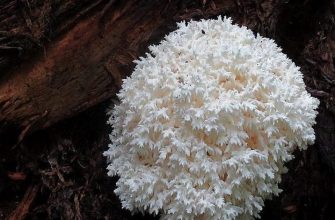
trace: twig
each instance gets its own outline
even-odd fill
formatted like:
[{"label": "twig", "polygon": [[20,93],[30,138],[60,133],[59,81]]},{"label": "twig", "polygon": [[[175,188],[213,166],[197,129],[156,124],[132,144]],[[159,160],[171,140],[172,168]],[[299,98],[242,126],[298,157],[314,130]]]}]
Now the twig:
[{"label": "twig", "polygon": [[313,96],[318,97],[329,97],[330,95],[329,93],[319,90],[312,89],[308,87],[306,87],[307,91],[313,95]]},{"label": "twig", "polygon": [[22,47],[18,47],[6,46],[1,46],[0,44],[0,50],[15,50],[22,51],[23,50]]},{"label": "twig", "polygon": [[5,219],[10,220],[24,220],[29,211],[29,209],[39,190],[40,186],[38,185],[31,185],[27,190],[22,200],[15,210],[14,210],[8,218]]}]

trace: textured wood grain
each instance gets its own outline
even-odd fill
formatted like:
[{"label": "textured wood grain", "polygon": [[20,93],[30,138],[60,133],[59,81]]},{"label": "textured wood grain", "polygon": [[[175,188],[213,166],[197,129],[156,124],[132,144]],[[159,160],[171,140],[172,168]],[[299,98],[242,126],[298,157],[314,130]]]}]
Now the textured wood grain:
[{"label": "textured wood grain", "polygon": [[[35,55],[15,69],[4,74],[0,79],[0,134],[19,132],[19,141],[27,134],[34,130],[46,127],[60,120],[71,116],[113,96],[120,87],[122,78],[130,74],[133,65],[132,61],[145,52],[148,44],[161,39],[167,32],[175,27],[175,21],[183,19],[183,13],[188,10],[192,10],[192,1],[167,1],[163,3],[159,1],[109,1],[102,9],[77,22],[74,27],[47,45],[44,53]],[[216,15],[234,6],[233,2],[225,1],[224,3],[218,4],[214,7],[208,6],[194,12],[202,15],[211,16]]]}]

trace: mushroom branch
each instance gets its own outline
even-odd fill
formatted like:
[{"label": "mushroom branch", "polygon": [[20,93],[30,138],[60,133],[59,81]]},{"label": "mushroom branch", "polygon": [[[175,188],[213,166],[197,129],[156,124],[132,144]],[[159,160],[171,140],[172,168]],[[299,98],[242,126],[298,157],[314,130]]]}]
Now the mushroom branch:
[{"label": "mushroom branch", "polygon": [[[234,6],[230,0],[223,3],[206,5],[201,10],[197,9],[192,11],[192,1],[127,1],[98,1],[99,3],[90,7],[86,7],[73,18],[73,22],[65,27],[61,27],[59,33],[47,43],[40,41],[43,49],[36,53],[25,48],[30,57],[20,61],[15,55],[12,61],[19,64],[15,67],[3,69],[0,78],[0,138],[6,137],[6,133],[17,134],[15,138],[19,140],[33,131],[47,127],[58,121],[72,116],[113,96],[119,89],[123,78],[129,74],[133,67],[132,61],[144,52],[147,45],[164,36],[169,28],[174,28],[175,21],[198,16],[205,17],[219,14]],[[28,16],[25,20],[34,28],[34,22]],[[7,31],[10,33],[14,35],[14,31]]]}]

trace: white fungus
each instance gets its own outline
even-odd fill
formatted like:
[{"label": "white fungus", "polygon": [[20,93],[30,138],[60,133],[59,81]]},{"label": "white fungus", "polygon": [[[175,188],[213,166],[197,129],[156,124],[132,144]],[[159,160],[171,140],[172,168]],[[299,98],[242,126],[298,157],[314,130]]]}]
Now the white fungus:
[{"label": "white fungus", "polygon": [[121,199],[123,207],[134,212],[139,211],[160,214],[162,219],[206,219],[210,220],[250,218],[258,217],[266,199],[280,192],[278,185],[285,170],[284,163],[292,159],[295,148],[304,149],[315,140],[313,127],[319,101],[308,94],[299,68],[290,60],[272,40],[254,34],[246,28],[231,24],[231,19],[219,19],[184,22],[178,23],[178,29],[170,34],[158,45],[150,46],[150,53],[136,61],[136,67],[131,76],[124,80],[122,88],[118,95],[120,102],[112,111],[109,121],[113,128],[110,147],[104,154],[108,159],[108,176],[120,176],[115,192]]}]

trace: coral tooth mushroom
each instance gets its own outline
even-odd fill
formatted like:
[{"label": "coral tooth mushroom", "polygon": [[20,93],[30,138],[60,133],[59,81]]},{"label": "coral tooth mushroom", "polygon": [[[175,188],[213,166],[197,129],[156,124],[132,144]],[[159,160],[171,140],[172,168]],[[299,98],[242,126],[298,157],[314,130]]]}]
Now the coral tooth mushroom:
[{"label": "coral tooth mushroom", "polygon": [[306,91],[303,76],[299,69],[280,49],[273,40],[256,35],[245,27],[232,24],[230,19],[220,17],[215,20],[207,20],[184,22],[179,23],[177,30],[169,34],[158,45],[150,46],[150,53],[136,61],[136,67],[131,76],[124,80],[122,88],[118,95],[120,102],[112,111],[109,122],[113,128],[110,147],[104,154],[108,160],[108,174],[120,176],[115,193],[120,197],[123,207],[130,210],[160,214],[162,219],[236,219],[258,217],[265,200],[280,192],[278,185],[285,170],[285,163],[293,158],[292,154],[295,149],[305,149],[314,142],[315,137],[313,127],[319,102]]}]

